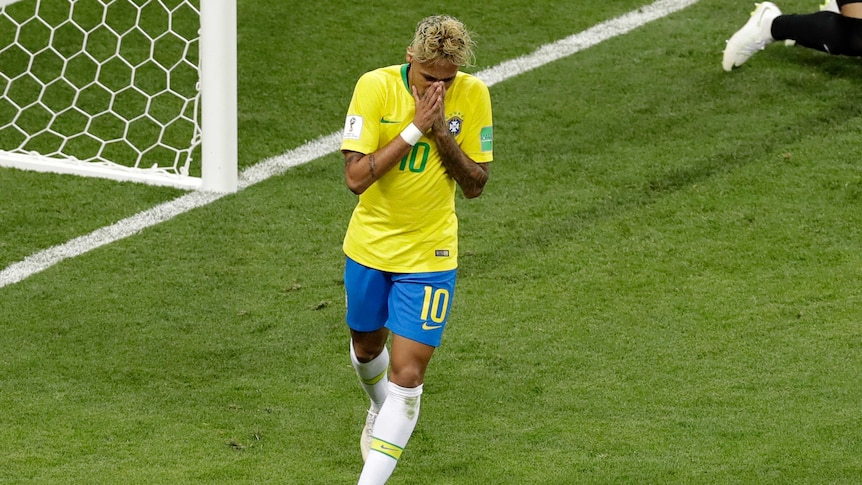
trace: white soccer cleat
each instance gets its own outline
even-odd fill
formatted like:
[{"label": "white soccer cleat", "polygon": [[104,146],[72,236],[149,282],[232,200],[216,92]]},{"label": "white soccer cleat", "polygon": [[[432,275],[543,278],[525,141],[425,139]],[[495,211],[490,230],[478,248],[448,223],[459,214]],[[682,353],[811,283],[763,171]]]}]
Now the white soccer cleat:
[{"label": "white soccer cleat", "polygon": [[726,71],[730,71],[735,67],[739,67],[753,55],[775,41],[771,34],[771,25],[775,18],[781,14],[780,9],[772,2],[755,3],[756,8],[751,14],[750,18],[742,28],[735,33],[727,42],[723,55],[722,67]]},{"label": "white soccer cleat", "polygon": [[840,10],[836,1],[837,0],[826,0],[820,7],[820,11],[828,11],[836,13],[840,13]]},{"label": "white soccer cleat", "polygon": [[369,452],[372,438],[372,432],[375,421],[378,415],[369,410],[366,417],[366,421],[361,433],[360,442],[360,448],[363,461],[366,460]]}]

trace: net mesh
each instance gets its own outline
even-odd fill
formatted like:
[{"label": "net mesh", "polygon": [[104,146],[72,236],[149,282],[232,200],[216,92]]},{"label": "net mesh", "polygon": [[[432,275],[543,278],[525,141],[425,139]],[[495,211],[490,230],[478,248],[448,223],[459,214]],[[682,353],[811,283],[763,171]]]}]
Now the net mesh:
[{"label": "net mesh", "polygon": [[44,157],[105,165],[118,168],[146,169],[170,174],[200,176],[199,71],[199,1],[177,0],[25,0],[0,8],[0,150],[20,154],[37,154]]}]

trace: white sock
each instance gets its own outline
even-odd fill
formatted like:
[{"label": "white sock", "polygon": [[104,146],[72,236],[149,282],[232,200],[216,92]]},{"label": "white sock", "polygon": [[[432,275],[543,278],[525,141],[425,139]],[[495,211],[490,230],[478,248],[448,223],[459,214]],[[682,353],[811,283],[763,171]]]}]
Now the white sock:
[{"label": "white sock", "polygon": [[419,416],[421,396],[423,389],[422,385],[415,388],[405,388],[389,382],[389,394],[378,416],[374,426],[371,448],[361,474],[358,485],[377,485],[384,484],[392,474],[404,448],[412,434]]},{"label": "white sock", "polygon": [[371,400],[370,410],[377,414],[386,399],[388,391],[388,377],[387,373],[389,365],[389,354],[387,349],[384,345],[383,351],[374,359],[366,363],[361,363],[357,358],[354,349],[352,339],[350,342],[350,355],[352,364],[360,380],[361,385]]}]

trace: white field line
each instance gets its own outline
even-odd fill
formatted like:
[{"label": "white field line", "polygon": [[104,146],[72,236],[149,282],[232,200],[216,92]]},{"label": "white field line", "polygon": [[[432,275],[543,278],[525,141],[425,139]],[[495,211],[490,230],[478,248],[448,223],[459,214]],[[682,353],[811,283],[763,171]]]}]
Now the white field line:
[{"label": "white field line", "polygon": [[[0,271],[0,288],[19,282],[60,262],[138,233],[144,229],[168,220],[179,215],[218,200],[226,194],[202,192],[192,192],[177,198],[56,246],[32,254]],[[506,61],[475,74],[490,86],[573,54],[695,4],[699,0],[659,0],[649,5],[594,26],[586,30],[550,44],[543,45],[531,54]],[[293,167],[307,163],[337,151],[340,147],[341,135],[340,131],[319,138],[281,155],[266,159],[242,171],[239,176],[239,191],[274,176],[280,175]]]}]

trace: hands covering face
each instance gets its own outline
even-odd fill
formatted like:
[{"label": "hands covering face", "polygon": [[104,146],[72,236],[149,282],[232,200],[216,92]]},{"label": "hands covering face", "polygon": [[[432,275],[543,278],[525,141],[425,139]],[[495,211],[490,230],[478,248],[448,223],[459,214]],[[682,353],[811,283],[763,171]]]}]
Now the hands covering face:
[{"label": "hands covering face", "polygon": [[445,108],[444,101],[446,89],[444,81],[437,81],[430,84],[420,96],[416,86],[411,86],[413,96],[416,108],[415,115],[413,123],[424,133],[436,125],[441,123],[445,126]]}]

